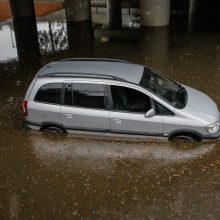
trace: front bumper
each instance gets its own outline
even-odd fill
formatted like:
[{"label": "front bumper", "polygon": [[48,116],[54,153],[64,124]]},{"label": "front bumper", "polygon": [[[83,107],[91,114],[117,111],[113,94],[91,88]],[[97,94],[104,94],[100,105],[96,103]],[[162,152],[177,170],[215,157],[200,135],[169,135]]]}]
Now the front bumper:
[{"label": "front bumper", "polygon": [[206,139],[220,139],[220,130],[215,134],[211,135],[207,135],[202,138]]}]

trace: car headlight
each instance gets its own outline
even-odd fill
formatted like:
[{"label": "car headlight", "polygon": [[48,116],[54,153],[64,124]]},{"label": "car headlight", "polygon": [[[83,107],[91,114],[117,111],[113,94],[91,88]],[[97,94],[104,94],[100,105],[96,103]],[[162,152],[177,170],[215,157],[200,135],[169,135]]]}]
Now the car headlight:
[{"label": "car headlight", "polygon": [[219,129],[220,125],[219,122],[216,122],[208,126],[206,126],[207,131],[212,134],[217,133]]}]

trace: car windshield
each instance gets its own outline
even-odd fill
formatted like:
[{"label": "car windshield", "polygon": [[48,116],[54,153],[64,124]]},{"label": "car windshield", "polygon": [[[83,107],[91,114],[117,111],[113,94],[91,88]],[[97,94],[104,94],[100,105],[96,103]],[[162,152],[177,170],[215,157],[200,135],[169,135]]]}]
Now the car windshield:
[{"label": "car windshield", "polygon": [[139,84],[154,94],[162,99],[169,104],[176,108],[181,109],[185,107],[187,99],[187,93],[184,87],[180,84],[179,84],[172,80],[149,68],[145,67],[143,75],[141,80]]}]

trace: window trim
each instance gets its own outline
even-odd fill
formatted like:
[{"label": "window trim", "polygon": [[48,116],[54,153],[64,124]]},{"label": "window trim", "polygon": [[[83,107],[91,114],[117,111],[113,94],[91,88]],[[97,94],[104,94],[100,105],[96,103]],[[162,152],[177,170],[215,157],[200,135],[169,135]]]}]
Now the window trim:
[{"label": "window trim", "polygon": [[[63,89],[62,99],[62,103],[61,105],[65,107],[79,108],[83,109],[96,110],[105,111],[109,111],[108,93],[107,88],[107,84],[105,83],[101,83],[91,82],[93,83],[87,82],[68,82],[66,81],[61,84],[63,84],[62,91]],[[93,108],[80,106],[70,105],[64,104],[65,100],[65,88],[66,84],[71,84],[72,86],[72,91],[73,89],[73,84],[89,84],[102,85],[104,88],[104,101],[105,109],[99,108]]]},{"label": "window trim", "polygon": [[111,90],[111,86],[116,86],[123,87],[127,88],[132,89],[139,92],[148,97],[149,97],[151,105],[151,108],[155,108],[154,107],[152,104],[152,99],[153,101],[152,97],[137,89],[126,85],[123,85],[110,83],[107,85],[108,89],[108,95],[110,103],[110,109],[108,109],[112,112],[125,113],[130,114],[143,115],[143,116],[147,113],[145,112],[136,112],[121,110],[115,110],[113,107],[113,100]]},{"label": "window trim", "polygon": [[65,90],[66,84],[71,84],[72,87],[72,83],[71,82],[69,83],[63,82],[62,85],[62,100],[61,105],[64,106],[75,107],[73,105],[69,105],[65,104]]},{"label": "window trim", "polygon": [[[62,102],[62,88],[63,90],[62,86],[62,82],[53,82],[51,83],[47,83],[40,86],[37,90],[34,96],[33,100],[36,104],[37,103],[52,105],[61,106]],[[60,97],[60,101],[59,105],[58,103],[45,102],[41,101],[37,101],[36,98],[37,94],[41,88],[47,85],[51,85],[49,84],[59,84],[61,85],[60,90],[61,88]]]}]

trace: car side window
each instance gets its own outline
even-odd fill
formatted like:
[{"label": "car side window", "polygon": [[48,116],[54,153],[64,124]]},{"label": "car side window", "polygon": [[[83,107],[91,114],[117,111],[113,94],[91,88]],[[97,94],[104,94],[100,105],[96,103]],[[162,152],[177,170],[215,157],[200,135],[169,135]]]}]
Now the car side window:
[{"label": "car side window", "polygon": [[64,104],[73,106],[86,108],[99,109],[106,109],[105,98],[105,89],[104,85],[98,84],[78,83],[74,83],[72,84],[65,84],[65,91]]},{"label": "car side window", "polygon": [[34,99],[34,101],[45,103],[54,104],[60,104],[61,102],[61,92],[62,84],[60,83],[49,83],[51,84],[46,84],[41,87],[40,88],[37,93]]},{"label": "car side window", "polygon": [[121,111],[133,112],[140,113],[144,113],[151,109],[151,104],[150,97],[136,90],[130,88],[118,86],[113,86],[112,84],[111,89],[112,99],[113,103],[112,110]]},{"label": "car side window", "polygon": [[157,114],[162,115],[164,115],[171,116],[175,114],[171,111],[167,109],[167,108],[162,105],[158,103],[156,103],[156,108]]}]

